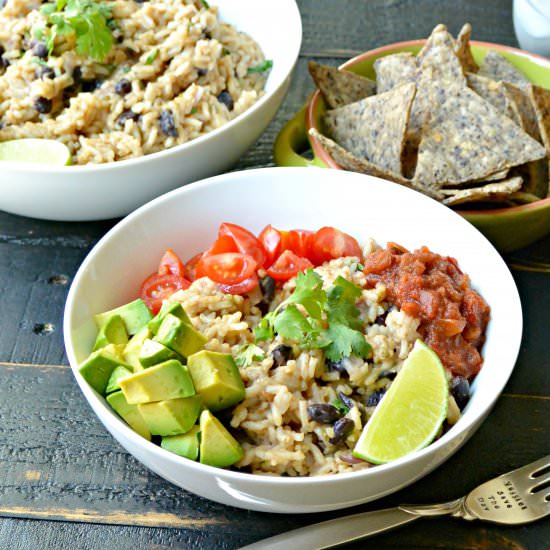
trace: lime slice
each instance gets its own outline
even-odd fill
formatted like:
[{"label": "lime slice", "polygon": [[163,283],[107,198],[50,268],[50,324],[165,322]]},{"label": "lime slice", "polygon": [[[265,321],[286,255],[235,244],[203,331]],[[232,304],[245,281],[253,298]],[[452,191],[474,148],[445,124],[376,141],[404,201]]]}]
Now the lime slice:
[{"label": "lime slice", "polygon": [[29,139],[22,139],[0,142],[0,161],[14,161],[30,163],[36,163],[61,166],[71,164],[71,154],[68,148],[62,143],[56,140],[27,138]]},{"label": "lime slice", "polygon": [[436,436],[447,414],[448,394],[448,382],[445,369],[436,353],[421,341],[417,340],[399,373],[367,423],[352,453],[356,457],[377,464],[381,464],[400,458],[409,453],[421,449],[429,444]]}]

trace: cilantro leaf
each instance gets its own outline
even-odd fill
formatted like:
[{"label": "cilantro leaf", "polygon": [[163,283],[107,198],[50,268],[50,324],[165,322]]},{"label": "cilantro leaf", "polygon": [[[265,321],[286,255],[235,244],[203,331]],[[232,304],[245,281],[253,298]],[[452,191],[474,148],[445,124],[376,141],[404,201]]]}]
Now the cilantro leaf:
[{"label": "cilantro leaf", "polygon": [[264,61],[255,66],[250,67],[246,70],[248,74],[258,73],[262,73],[267,71],[271,69],[273,65],[273,61],[271,60],[264,60]]},{"label": "cilantro leaf", "polygon": [[153,64],[154,61],[158,55],[159,52],[158,49],[154,49],[147,57],[145,61],[146,66],[147,65],[149,65]]},{"label": "cilantro leaf", "polygon": [[344,404],[342,400],[338,398],[332,402],[332,404],[338,411],[342,416],[346,415],[349,411],[350,410],[348,406]]},{"label": "cilantro leaf", "polygon": [[254,330],[255,339],[258,341],[263,341],[271,339],[274,337],[274,333],[273,322],[275,314],[274,312],[270,312],[264,316]]},{"label": "cilantro leaf", "polygon": [[322,309],[326,301],[326,294],[322,287],[323,281],[320,275],[312,269],[308,269],[307,271],[298,273],[296,280],[296,287],[293,293],[285,300],[284,304],[291,304],[293,303],[300,304],[305,308],[309,315],[316,319],[320,319],[322,314]]},{"label": "cilantro leaf", "polygon": [[39,11],[46,17],[47,26],[44,31],[48,33],[47,44],[49,54],[52,54],[57,36],[74,34],[76,39],[76,50],[79,55],[88,56],[96,61],[103,61],[112,48],[113,40],[111,28],[109,27],[111,18],[111,6],[104,2],[97,2],[93,0],[58,0],[55,2],[44,4]]},{"label": "cilantro leaf", "polygon": [[330,345],[326,347],[325,352],[326,357],[332,361],[336,361],[354,354],[363,358],[367,358],[371,350],[371,346],[366,341],[362,332],[353,329],[343,324],[334,323],[329,325],[328,332],[331,341]]},{"label": "cilantro leaf", "polygon": [[299,341],[304,340],[312,330],[313,328],[311,324],[305,316],[299,311],[295,305],[289,305],[276,316],[273,323],[275,332],[287,339]]},{"label": "cilantro leaf", "polygon": [[254,361],[262,361],[265,357],[265,352],[260,348],[254,344],[246,344],[240,347],[235,358],[236,364],[240,367],[247,367],[251,365]]},{"label": "cilantro leaf", "polygon": [[339,276],[335,281],[333,286],[328,293],[328,309],[327,316],[329,324],[338,323],[350,327],[355,330],[361,330],[363,325],[359,317],[360,312],[355,305],[356,300],[361,296],[361,289],[354,284]]}]

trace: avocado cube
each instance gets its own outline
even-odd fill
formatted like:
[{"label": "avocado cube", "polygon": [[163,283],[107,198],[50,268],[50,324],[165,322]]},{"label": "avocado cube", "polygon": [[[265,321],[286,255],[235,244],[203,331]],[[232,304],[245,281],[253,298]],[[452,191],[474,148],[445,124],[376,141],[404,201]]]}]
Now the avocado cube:
[{"label": "avocado cube", "polygon": [[133,367],[133,372],[138,372],[144,369],[139,360],[139,355],[142,347],[145,340],[151,336],[150,332],[147,326],[145,326],[129,340],[128,344],[124,347],[123,355],[125,362]]},{"label": "avocado cube", "polygon": [[242,458],[244,451],[240,445],[217,418],[209,411],[205,409],[200,416],[200,449],[199,454],[201,463],[219,467],[226,467],[232,465]]},{"label": "avocado cube", "polygon": [[128,404],[121,390],[107,395],[106,400],[119,416],[137,433],[149,441],[151,440],[151,434],[137,408],[137,405],[132,405]]},{"label": "avocado cube", "polygon": [[141,365],[145,368],[164,362],[170,359],[180,359],[181,357],[174,351],[160,343],[148,338],[144,341],[139,353],[139,357],[138,358]]},{"label": "avocado cube", "polygon": [[121,357],[121,346],[113,344],[108,345],[91,353],[89,357],[79,366],[79,373],[83,376],[90,386],[94,388],[99,393],[104,395],[110,376],[117,366],[123,366],[130,369],[124,362]]},{"label": "avocado cube", "polygon": [[152,318],[152,314],[141,298],[134,301],[105,312],[95,315],[95,320],[99,329],[114,315],[119,315],[125,323],[126,329],[129,335],[133,335],[140,331]]},{"label": "avocado cube", "polygon": [[175,316],[171,314],[167,314],[161,324],[156,335],[153,339],[167,347],[175,351],[185,358],[202,349],[207,340],[202,334],[197,331],[190,325],[185,323]]},{"label": "avocado cube", "polygon": [[202,405],[199,397],[195,395],[190,397],[166,400],[149,403],[138,404],[138,409],[150,431],[154,435],[169,436],[176,435],[188,432],[196,422]]},{"label": "avocado cube", "polygon": [[178,360],[173,359],[146,369],[121,380],[119,384],[129,404],[146,403],[156,401],[167,400],[192,396],[195,392],[191,377],[186,366],[181,364]]},{"label": "avocado cube", "polygon": [[173,436],[166,436],[162,438],[161,447],[171,452],[192,460],[197,460],[199,452],[199,435],[200,431],[199,426],[195,425],[186,433]]},{"label": "avocado cube", "polygon": [[106,394],[109,394],[121,389],[119,383],[122,379],[132,375],[132,371],[126,367],[121,365],[116,367],[112,372],[107,384],[105,391]]},{"label": "avocado cube", "polygon": [[206,407],[214,412],[232,406],[245,398],[245,388],[237,366],[231,354],[220,353],[206,350],[202,350],[188,357],[187,365],[196,391],[201,397]]},{"label": "avocado cube", "polygon": [[93,352],[109,344],[127,344],[128,340],[128,334],[123,320],[120,315],[114,315],[110,317],[100,329],[93,347]]},{"label": "avocado cube", "polygon": [[185,323],[192,326],[192,323],[190,319],[181,304],[177,302],[165,302],[157,314],[148,324],[149,329],[152,334],[156,334],[162,322],[167,314],[171,314],[175,316]]}]

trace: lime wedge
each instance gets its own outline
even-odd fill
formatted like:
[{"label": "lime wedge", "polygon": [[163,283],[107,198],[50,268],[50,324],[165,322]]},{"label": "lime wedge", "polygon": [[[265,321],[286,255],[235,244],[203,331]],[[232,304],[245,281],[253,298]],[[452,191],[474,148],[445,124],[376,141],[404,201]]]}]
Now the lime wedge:
[{"label": "lime wedge", "polygon": [[399,373],[367,423],[352,453],[356,457],[377,464],[385,463],[402,457],[407,454],[427,446],[436,436],[447,414],[448,394],[448,382],[445,369],[436,353],[422,341],[417,340]]},{"label": "lime wedge", "polygon": [[0,142],[0,161],[13,161],[63,166],[71,164],[71,154],[69,149],[62,143],[55,140],[27,138],[29,139],[22,139]]}]

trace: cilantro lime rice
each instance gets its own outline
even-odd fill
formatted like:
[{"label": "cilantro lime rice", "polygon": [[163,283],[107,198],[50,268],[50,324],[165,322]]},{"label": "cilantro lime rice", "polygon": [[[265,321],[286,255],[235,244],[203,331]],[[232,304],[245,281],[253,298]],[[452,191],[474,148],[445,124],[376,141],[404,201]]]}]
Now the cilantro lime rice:
[{"label": "cilantro lime rice", "polygon": [[[369,289],[358,258],[344,257],[329,261],[311,271],[290,280],[276,290],[269,304],[269,312],[285,311],[293,308],[288,299],[307,278],[318,277],[328,297],[336,285],[348,288],[346,281],[354,285],[350,304],[333,298],[332,313],[338,317],[338,307],[354,319],[350,306],[357,308],[357,319],[361,327],[362,344],[349,340],[353,353],[337,347],[344,345],[345,338],[335,339],[336,348],[308,349],[278,332],[263,340],[253,331],[260,325],[265,329],[265,310],[262,306],[263,295],[259,288],[246,295],[225,294],[207,277],[198,278],[188,289],[176,292],[169,300],[181,302],[194,325],[208,340],[205,349],[231,354],[236,358],[246,390],[245,399],[227,412],[223,419],[244,449],[244,456],[234,467],[255,474],[301,476],[331,474],[371,467],[369,463],[352,458],[352,451],[364,426],[410,352],[419,334],[420,320],[401,311],[388,301],[384,283]],[[461,412],[451,394],[446,426],[456,422]],[[377,247],[373,240],[367,243],[364,256],[368,257]],[[330,360],[332,354],[345,357],[338,360]]]},{"label": "cilantro lime rice", "polygon": [[0,141],[24,138],[48,138],[60,140],[70,148],[75,164],[112,162],[157,152],[186,142],[220,127],[249,108],[261,95],[270,66],[256,42],[230,25],[219,21],[216,7],[202,0],[169,0],[95,2],[91,0],[73,0],[44,3],[38,0],[7,0],[0,3]]}]

